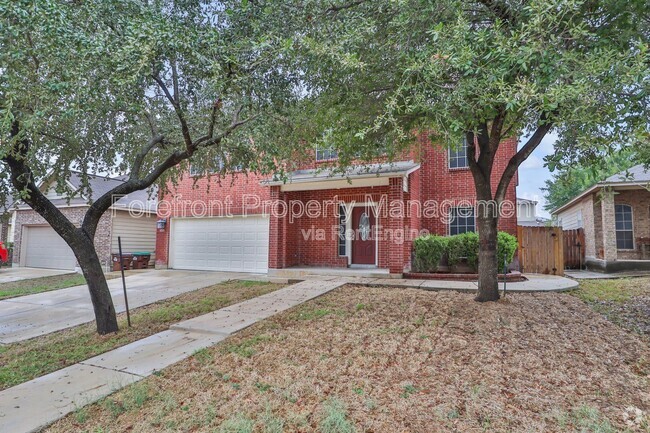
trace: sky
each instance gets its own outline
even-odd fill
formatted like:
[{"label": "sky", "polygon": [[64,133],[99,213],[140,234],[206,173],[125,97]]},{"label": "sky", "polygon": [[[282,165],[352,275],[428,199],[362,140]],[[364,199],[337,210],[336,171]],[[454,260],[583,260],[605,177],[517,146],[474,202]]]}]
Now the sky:
[{"label": "sky", "polygon": [[[517,197],[538,201],[537,210],[537,216],[549,218],[550,214],[544,210],[545,201],[542,189],[545,185],[545,181],[551,178],[551,174],[544,162],[544,157],[554,153],[554,144],[557,139],[557,135],[551,133],[544,138],[538,147],[527,160],[523,162],[519,169],[519,184],[517,188]],[[524,144],[527,137],[523,137],[519,143],[520,147]]]}]

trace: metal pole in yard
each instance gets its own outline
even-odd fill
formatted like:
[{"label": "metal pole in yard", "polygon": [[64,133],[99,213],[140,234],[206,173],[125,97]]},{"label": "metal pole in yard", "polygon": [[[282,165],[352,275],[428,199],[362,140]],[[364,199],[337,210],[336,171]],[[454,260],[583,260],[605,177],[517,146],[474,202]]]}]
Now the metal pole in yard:
[{"label": "metal pole in yard", "polygon": [[506,295],[507,277],[507,264],[508,266],[507,260],[508,259],[504,258],[504,283],[503,296],[505,299]]},{"label": "metal pole in yard", "polygon": [[125,278],[123,260],[121,237],[118,236],[118,241],[119,255],[121,275],[123,286],[124,295],[125,303],[127,318],[128,327],[131,327],[131,323],[129,307],[127,294]]}]

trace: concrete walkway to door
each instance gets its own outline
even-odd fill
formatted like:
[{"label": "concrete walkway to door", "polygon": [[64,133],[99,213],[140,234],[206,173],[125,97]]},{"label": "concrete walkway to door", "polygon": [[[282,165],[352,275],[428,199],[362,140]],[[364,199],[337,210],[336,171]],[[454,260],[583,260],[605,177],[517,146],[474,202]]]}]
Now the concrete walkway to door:
[{"label": "concrete walkway to door", "polygon": [[307,280],[261,296],[174,325],[170,329],[79,363],[0,392],[0,432],[20,433],[36,431],[81,407],[99,400],[117,390],[138,381],[170,365],[189,357],[198,350],[211,346],[225,339],[232,334],[264,319],[322,295],[347,283],[344,279],[329,281]]},{"label": "concrete walkway to door", "polygon": [[[94,314],[87,286],[83,285],[64,289],[8,299],[0,301],[0,344],[6,344],[25,340],[89,322],[94,321]],[[165,270],[153,270],[126,277],[126,282],[130,309],[135,308],[229,280],[254,277],[250,274],[226,272],[208,272]],[[117,313],[125,311],[122,283],[121,278],[107,281]]]}]

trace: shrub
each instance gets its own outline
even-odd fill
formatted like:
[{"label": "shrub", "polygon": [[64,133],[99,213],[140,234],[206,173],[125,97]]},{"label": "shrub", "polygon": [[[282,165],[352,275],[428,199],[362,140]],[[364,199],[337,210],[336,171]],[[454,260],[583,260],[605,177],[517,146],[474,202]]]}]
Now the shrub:
[{"label": "shrub", "polygon": [[498,232],[497,239],[497,266],[500,272],[503,272],[503,267],[504,261],[509,264],[511,263],[514,257],[515,252],[518,246],[517,238],[514,236],[506,232]]},{"label": "shrub", "polygon": [[414,240],[414,260],[413,262],[414,270],[418,272],[435,272],[447,248],[448,238],[440,236],[430,235],[425,235]]},{"label": "shrub", "polygon": [[[435,272],[442,258],[447,255],[449,266],[458,265],[462,259],[466,259],[469,266],[476,270],[478,265],[479,245],[479,234],[472,232],[447,237],[428,235],[417,238],[414,242],[414,252],[413,267],[416,272]],[[497,250],[498,270],[502,273],[504,260],[511,264],[518,246],[517,237],[505,232],[497,232]]]},{"label": "shrub", "polygon": [[475,269],[477,268],[479,247],[479,237],[477,233],[471,232],[460,234],[448,237],[448,246],[447,250],[449,265],[452,266],[457,265],[464,257],[467,261],[468,265]]}]

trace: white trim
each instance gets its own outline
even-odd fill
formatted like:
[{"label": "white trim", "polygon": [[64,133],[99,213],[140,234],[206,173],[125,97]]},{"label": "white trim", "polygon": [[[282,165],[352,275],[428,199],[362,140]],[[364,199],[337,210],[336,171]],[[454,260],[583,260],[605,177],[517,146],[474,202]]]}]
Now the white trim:
[{"label": "white trim", "polygon": [[[465,137],[464,136],[462,145],[457,149],[450,147],[448,147],[447,158],[447,168],[450,170],[459,170],[468,169],[469,167],[469,157],[468,152],[467,150],[469,146],[468,145],[467,138]],[[451,167],[451,153],[452,149],[454,151],[461,150],[464,146],[466,149],[466,153],[465,158],[467,162],[466,166],[455,167]]]},{"label": "white trim", "polygon": [[362,178],[364,179],[353,178],[349,180],[345,179],[334,180],[331,178],[325,178],[324,180],[316,179],[311,179],[310,182],[300,182],[283,184],[280,188],[282,192],[303,191],[308,191],[332,189],[355,188],[361,187],[384,186],[389,186],[389,177],[379,177],[374,174],[372,178]]},{"label": "white trim", "polygon": [[[354,203],[339,202],[339,205],[343,204],[346,209],[346,214],[349,216],[346,220],[346,232],[352,230],[352,210],[356,207],[370,207],[374,209],[373,214],[375,217],[374,231],[375,239],[375,265],[366,265],[379,268],[378,258],[379,254],[379,234],[378,230],[379,226],[379,213],[377,209],[377,203],[373,202]],[[346,255],[348,260],[348,266],[357,265],[352,263],[352,242],[353,240],[346,237]],[[338,242],[337,244],[337,251],[338,249]],[[344,257],[343,255],[338,257]]]},{"label": "white trim", "polygon": [[647,190],[647,189],[639,185],[632,183],[628,182],[624,182],[608,183],[602,182],[593,186],[582,193],[576,196],[568,202],[556,209],[550,212],[552,216],[563,211],[572,206],[586,196],[598,189],[607,187],[616,188],[624,188],[632,190],[638,189]]}]

